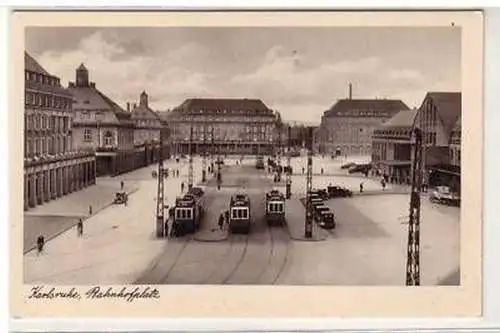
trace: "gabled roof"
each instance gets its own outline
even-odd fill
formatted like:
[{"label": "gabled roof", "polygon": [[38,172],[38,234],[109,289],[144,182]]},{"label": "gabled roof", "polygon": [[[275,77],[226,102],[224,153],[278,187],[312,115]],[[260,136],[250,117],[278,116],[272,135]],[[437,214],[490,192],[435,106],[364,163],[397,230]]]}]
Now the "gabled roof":
[{"label": "gabled roof", "polygon": [[417,114],[417,110],[404,110],[397,113],[397,114],[387,121],[383,123],[380,127],[385,129],[390,128],[412,128]]},{"label": "gabled roof", "polygon": [[130,121],[130,113],[121,108],[118,104],[113,101],[108,97],[93,86],[80,87],[78,86],[71,86],[67,89],[73,94],[73,101],[74,99],[73,107],[74,109],[93,110],[110,111],[114,113],[116,117],[119,121]]},{"label": "gabled roof", "polygon": [[428,92],[426,96],[422,105],[424,105],[426,100],[430,99],[437,109],[437,113],[442,122],[446,135],[450,135],[457,122],[460,118],[461,114],[461,92]]},{"label": "gabled roof", "polygon": [[25,53],[25,71],[29,71],[49,76],[53,76],[45,70],[37,61],[26,52]]},{"label": "gabled roof", "polygon": [[247,98],[237,99],[201,98],[194,98],[186,100],[178,107],[173,112],[180,112],[213,113],[217,111],[222,111],[226,110],[232,114],[242,111],[246,113],[250,112],[260,114],[266,114],[273,115],[272,111],[259,99],[245,99]]},{"label": "gabled roof", "polygon": [[329,110],[325,111],[324,116],[329,117],[392,117],[400,111],[405,110],[409,110],[408,106],[400,100],[382,99],[339,99]]}]

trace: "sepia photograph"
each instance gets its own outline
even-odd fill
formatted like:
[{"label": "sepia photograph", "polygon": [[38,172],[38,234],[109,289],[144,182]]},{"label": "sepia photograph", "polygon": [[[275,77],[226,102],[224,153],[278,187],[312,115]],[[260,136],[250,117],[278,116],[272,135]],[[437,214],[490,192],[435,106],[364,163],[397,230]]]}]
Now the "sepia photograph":
[{"label": "sepia photograph", "polygon": [[[360,287],[463,286],[462,263],[464,198],[475,184],[463,185],[464,140],[463,114],[483,112],[464,108],[464,30],[459,24],[393,25],[296,25],[175,26],[93,25],[90,19],[86,25],[28,26],[24,27],[23,70],[24,110],[22,136],[23,177],[17,190],[22,197],[22,284],[33,286],[26,296],[33,299],[64,297],[58,286],[86,286],[86,299],[114,297],[156,298],[161,286],[321,286]],[[131,292],[110,288],[106,285],[127,285]],[[468,221],[480,228],[481,220]]]}]

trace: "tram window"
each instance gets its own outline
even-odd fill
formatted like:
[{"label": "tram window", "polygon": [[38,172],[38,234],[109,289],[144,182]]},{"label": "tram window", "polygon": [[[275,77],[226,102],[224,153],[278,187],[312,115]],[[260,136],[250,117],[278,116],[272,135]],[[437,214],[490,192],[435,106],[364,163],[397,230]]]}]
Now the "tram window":
[{"label": "tram window", "polygon": [[277,204],[277,210],[278,212],[282,212],[283,210],[283,204],[281,203],[279,204]]},{"label": "tram window", "polygon": [[238,210],[234,209],[232,211],[232,218],[237,218],[237,211]]},{"label": "tram window", "polygon": [[241,210],[242,214],[242,218],[248,218],[248,211],[247,209],[243,209]]},{"label": "tram window", "polygon": [[190,219],[192,218],[191,214],[191,210],[190,209],[186,209],[185,211],[186,215],[186,219]]}]

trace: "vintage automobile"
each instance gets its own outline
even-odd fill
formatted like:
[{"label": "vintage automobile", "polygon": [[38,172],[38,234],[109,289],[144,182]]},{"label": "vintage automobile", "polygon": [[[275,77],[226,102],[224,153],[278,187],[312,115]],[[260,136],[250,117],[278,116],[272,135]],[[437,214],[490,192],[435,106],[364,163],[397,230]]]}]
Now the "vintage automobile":
[{"label": "vintage automobile", "polygon": [[336,226],[335,220],[333,212],[329,211],[321,211],[320,213],[321,215],[319,219],[319,223],[318,223],[321,228],[329,230],[334,229]]},{"label": "vintage automobile", "polygon": [[352,191],[346,188],[338,186],[331,186],[331,185],[327,187],[328,196],[329,198],[348,197],[352,197]]},{"label": "vintage automobile", "polygon": [[356,166],[356,163],[350,162],[348,163],[347,163],[341,166],[341,169],[350,169],[352,167]]},{"label": "vintage automobile", "polygon": [[368,174],[368,172],[372,169],[372,165],[369,163],[367,164],[359,164],[352,166],[348,169],[349,174],[356,173]]},{"label": "vintage automobile", "polygon": [[449,187],[447,186],[437,186],[435,190],[431,192],[431,194],[429,198],[431,202],[448,205],[460,206],[460,200],[459,196],[451,192]]},{"label": "vintage automobile", "polygon": [[122,191],[115,193],[115,198],[113,202],[115,204],[126,204],[128,201],[128,195],[126,192]]}]

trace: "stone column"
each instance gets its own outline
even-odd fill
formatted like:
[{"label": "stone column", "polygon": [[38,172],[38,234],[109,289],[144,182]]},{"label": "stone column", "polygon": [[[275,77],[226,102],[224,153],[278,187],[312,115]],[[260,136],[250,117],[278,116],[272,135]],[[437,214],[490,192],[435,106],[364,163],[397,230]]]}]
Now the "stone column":
[{"label": "stone column", "polygon": [[61,195],[61,178],[60,169],[59,167],[54,170],[55,172],[55,194],[56,198],[60,197]]},{"label": "stone column", "polygon": [[43,204],[44,200],[44,176],[43,171],[39,171],[36,175],[37,179],[37,204]]},{"label": "stone column", "polygon": [[37,203],[36,196],[36,185],[35,183],[36,179],[34,174],[30,174],[28,177],[29,185],[29,207],[35,207]]},{"label": "stone column", "polygon": [[52,199],[56,199],[57,197],[57,179],[58,181],[57,174],[57,169],[52,169],[51,172],[51,197]]},{"label": "stone column", "polygon": [[24,174],[24,200],[23,204],[24,206],[24,210],[28,210],[29,206],[29,198],[28,194],[29,190],[29,176],[26,174]]},{"label": "stone column", "polygon": [[51,200],[50,188],[51,180],[50,170],[46,170],[45,172],[44,170],[44,178],[45,182],[44,184],[45,188],[45,192],[44,197],[45,202],[47,202]]},{"label": "stone column", "polygon": [[63,166],[65,167],[62,167],[62,178],[63,182],[62,193],[64,195],[68,194],[69,190],[69,182],[67,166]]},{"label": "stone column", "polygon": [[82,173],[82,186],[83,188],[87,187],[88,183],[88,177],[87,162],[83,162],[81,167]]}]

